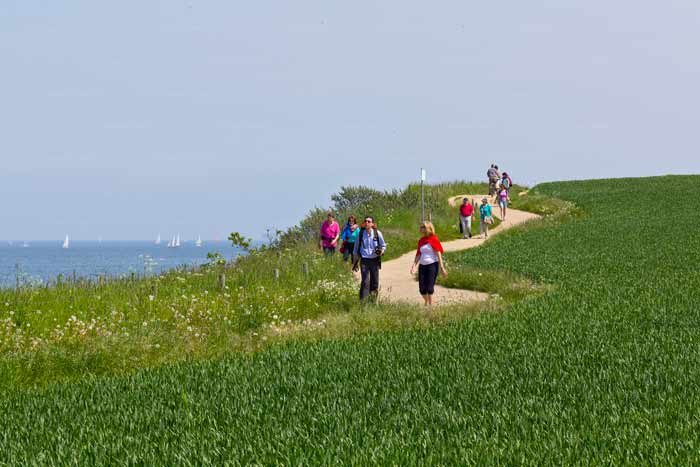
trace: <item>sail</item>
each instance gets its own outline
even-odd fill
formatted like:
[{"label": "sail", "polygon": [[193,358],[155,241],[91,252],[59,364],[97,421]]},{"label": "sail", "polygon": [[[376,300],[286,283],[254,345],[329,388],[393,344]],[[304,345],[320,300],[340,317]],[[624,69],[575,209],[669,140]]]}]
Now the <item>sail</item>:
[{"label": "sail", "polygon": [[180,239],[180,235],[178,234],[176,238],[175,245],[173,246],[177,247],[180,247],[181,245]]},{"label": "sail", "polygon": [[155,242],[155,245],[160,245],[161,243],[161,237],[159,233]]},{"label": "sail", "polygon": [[69,242],[69,238],[68,234],[65,238],[64,242],[62,246],[62,248],[67,249],[69,248],[70,240]]},{"label": "sail", "polygon": [[203,243],[201,237],[201,235],[199,235],[197,239],[195,244],[196,244],[197,247],[201,247]]}]

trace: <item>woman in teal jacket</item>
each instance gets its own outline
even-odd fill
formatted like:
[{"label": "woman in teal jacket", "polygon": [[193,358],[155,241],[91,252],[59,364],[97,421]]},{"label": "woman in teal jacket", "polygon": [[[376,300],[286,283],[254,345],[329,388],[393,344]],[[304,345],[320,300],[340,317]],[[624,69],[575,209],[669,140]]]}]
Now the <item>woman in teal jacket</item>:
[{"label": "woman in teal jacket", "polygon": [[488,233],[489,225],[493,223],[492,210],[491,206],[488,202],[487,197],[484,197],[480,206],[480,237],[488,238]]},{"label": "woman in teal jacket", "polygon": [[354,261],[353,254],[355,243],[360,230],[357,224],[355,216],[350,216],[340,237],[342,244],[343,261],[351,260],[351,264]]}]

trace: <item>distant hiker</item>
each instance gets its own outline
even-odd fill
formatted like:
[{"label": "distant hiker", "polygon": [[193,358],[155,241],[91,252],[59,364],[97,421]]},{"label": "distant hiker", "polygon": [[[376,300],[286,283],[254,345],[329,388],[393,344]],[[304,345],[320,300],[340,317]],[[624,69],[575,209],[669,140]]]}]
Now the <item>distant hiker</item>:
[{"label": "distant hiker", "polygon": [[509,199],[507,187],[501,186],[498,193],[498,203],[500,208],[501,218],[502,222],[506,220],[506,215],[507,207]]},{"label": "distant hiker", "polygon": [[340,239],[342,242],[340,251],[343,255],[343,260],[347,262],[349,258],[352,264],[354,261],[354,253],[355,243],[360,230],[356,220],[355,216],[350,216],[341,234]]},{"label": "distant hiker", "polygon": [[480,237],[488,238],[489,225],[493,224],[492,210],[487,197],[484,197],[480,206]]},{"label": "distant hiker", "polygon": [[501,178],[499,173],[497,165],[491,163],[491,167],[487,171],[487,176],[489,183],[489,196],[493,196],[496,191],[496,186],[500,178]]},{"label": "distant hiker", "polygon": [[333,214],[329,212],[327,215],[327,219],[322,225],[320,231],[320,246],[326,255],[331,255],[335,253],[338,240],[339,240],[340,229],[338,223],[337,223]]},{"label": "distant hiker", "polygon": [[376,301],[378,295],[379,285],[379,271],[381,268],[381,258],[386,250],[386,245],[382,233],[376,228],[373,217],[367,216],[362,227],[359,231],[354,250],[354,256],[353,271],[361,270],[360,300],[364,300],[372,294],[372,299]]},{"label": "distant hiker", "polygon": [[511,178],[508,173],[504,171],[501,178],[501,182],[500,183],[501,187],[505,187],[509,193],[512,186],[513,186],[513,182]]},{"label": "distant hiker", "polygon": [[414,274],[416,266],[418,266],[419,291],[424,300],[426,306],[432,305],[432,298],[438,274],[440,271],[445,277],[448,274],[444,266],[442,255],[444,252],[443,248],[435,232],[434,225],[430,222],[423,222],[420,227],[420,231],[422,236],[419,241],[417,250],[414,262],[411,268],[410,275]]},{"label": "distant hiker", "polygon": [[468,198],[465,197],[461,206],[460,207],[460,230],[463,235],[463,239],[472,238],[472,217],[474,213],[474,206],[470,203]]}]

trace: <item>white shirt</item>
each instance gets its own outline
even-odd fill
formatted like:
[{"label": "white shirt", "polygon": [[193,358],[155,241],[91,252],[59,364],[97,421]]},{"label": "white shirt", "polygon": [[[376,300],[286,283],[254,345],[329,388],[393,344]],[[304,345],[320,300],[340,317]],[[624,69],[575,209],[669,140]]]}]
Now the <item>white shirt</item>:
[{"label": "white shirt", "polygon": [[429,243],[428,243],[420,247],[420,257],[419,264],[424,265],[429,265],[439,261],[437,254]]}]

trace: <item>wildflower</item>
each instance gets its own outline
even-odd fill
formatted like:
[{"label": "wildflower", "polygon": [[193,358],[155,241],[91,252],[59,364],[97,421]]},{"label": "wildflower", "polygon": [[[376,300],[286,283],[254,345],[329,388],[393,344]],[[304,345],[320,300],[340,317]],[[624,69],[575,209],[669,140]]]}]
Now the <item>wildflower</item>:
[{"label": "wildflower", "polygon": [[190,326],[188,326],[187,329],[188,332],[191,332],[192,331],[192,327]]},{"label": "wildflower", "polygon": [[155,344],[154,346],[157,350],[158,348],[159,350],[160,346],[159,344]]},{"label": "wildflower", "polygon": [[145,320],[142,324],[143,327],[146,327],[148,324],[147,320],[146,322]]},{"label": "wildflower", "polygon": [[153,295],[149,295],[149,301],[153,301],[155,298],[155,296]]}]

